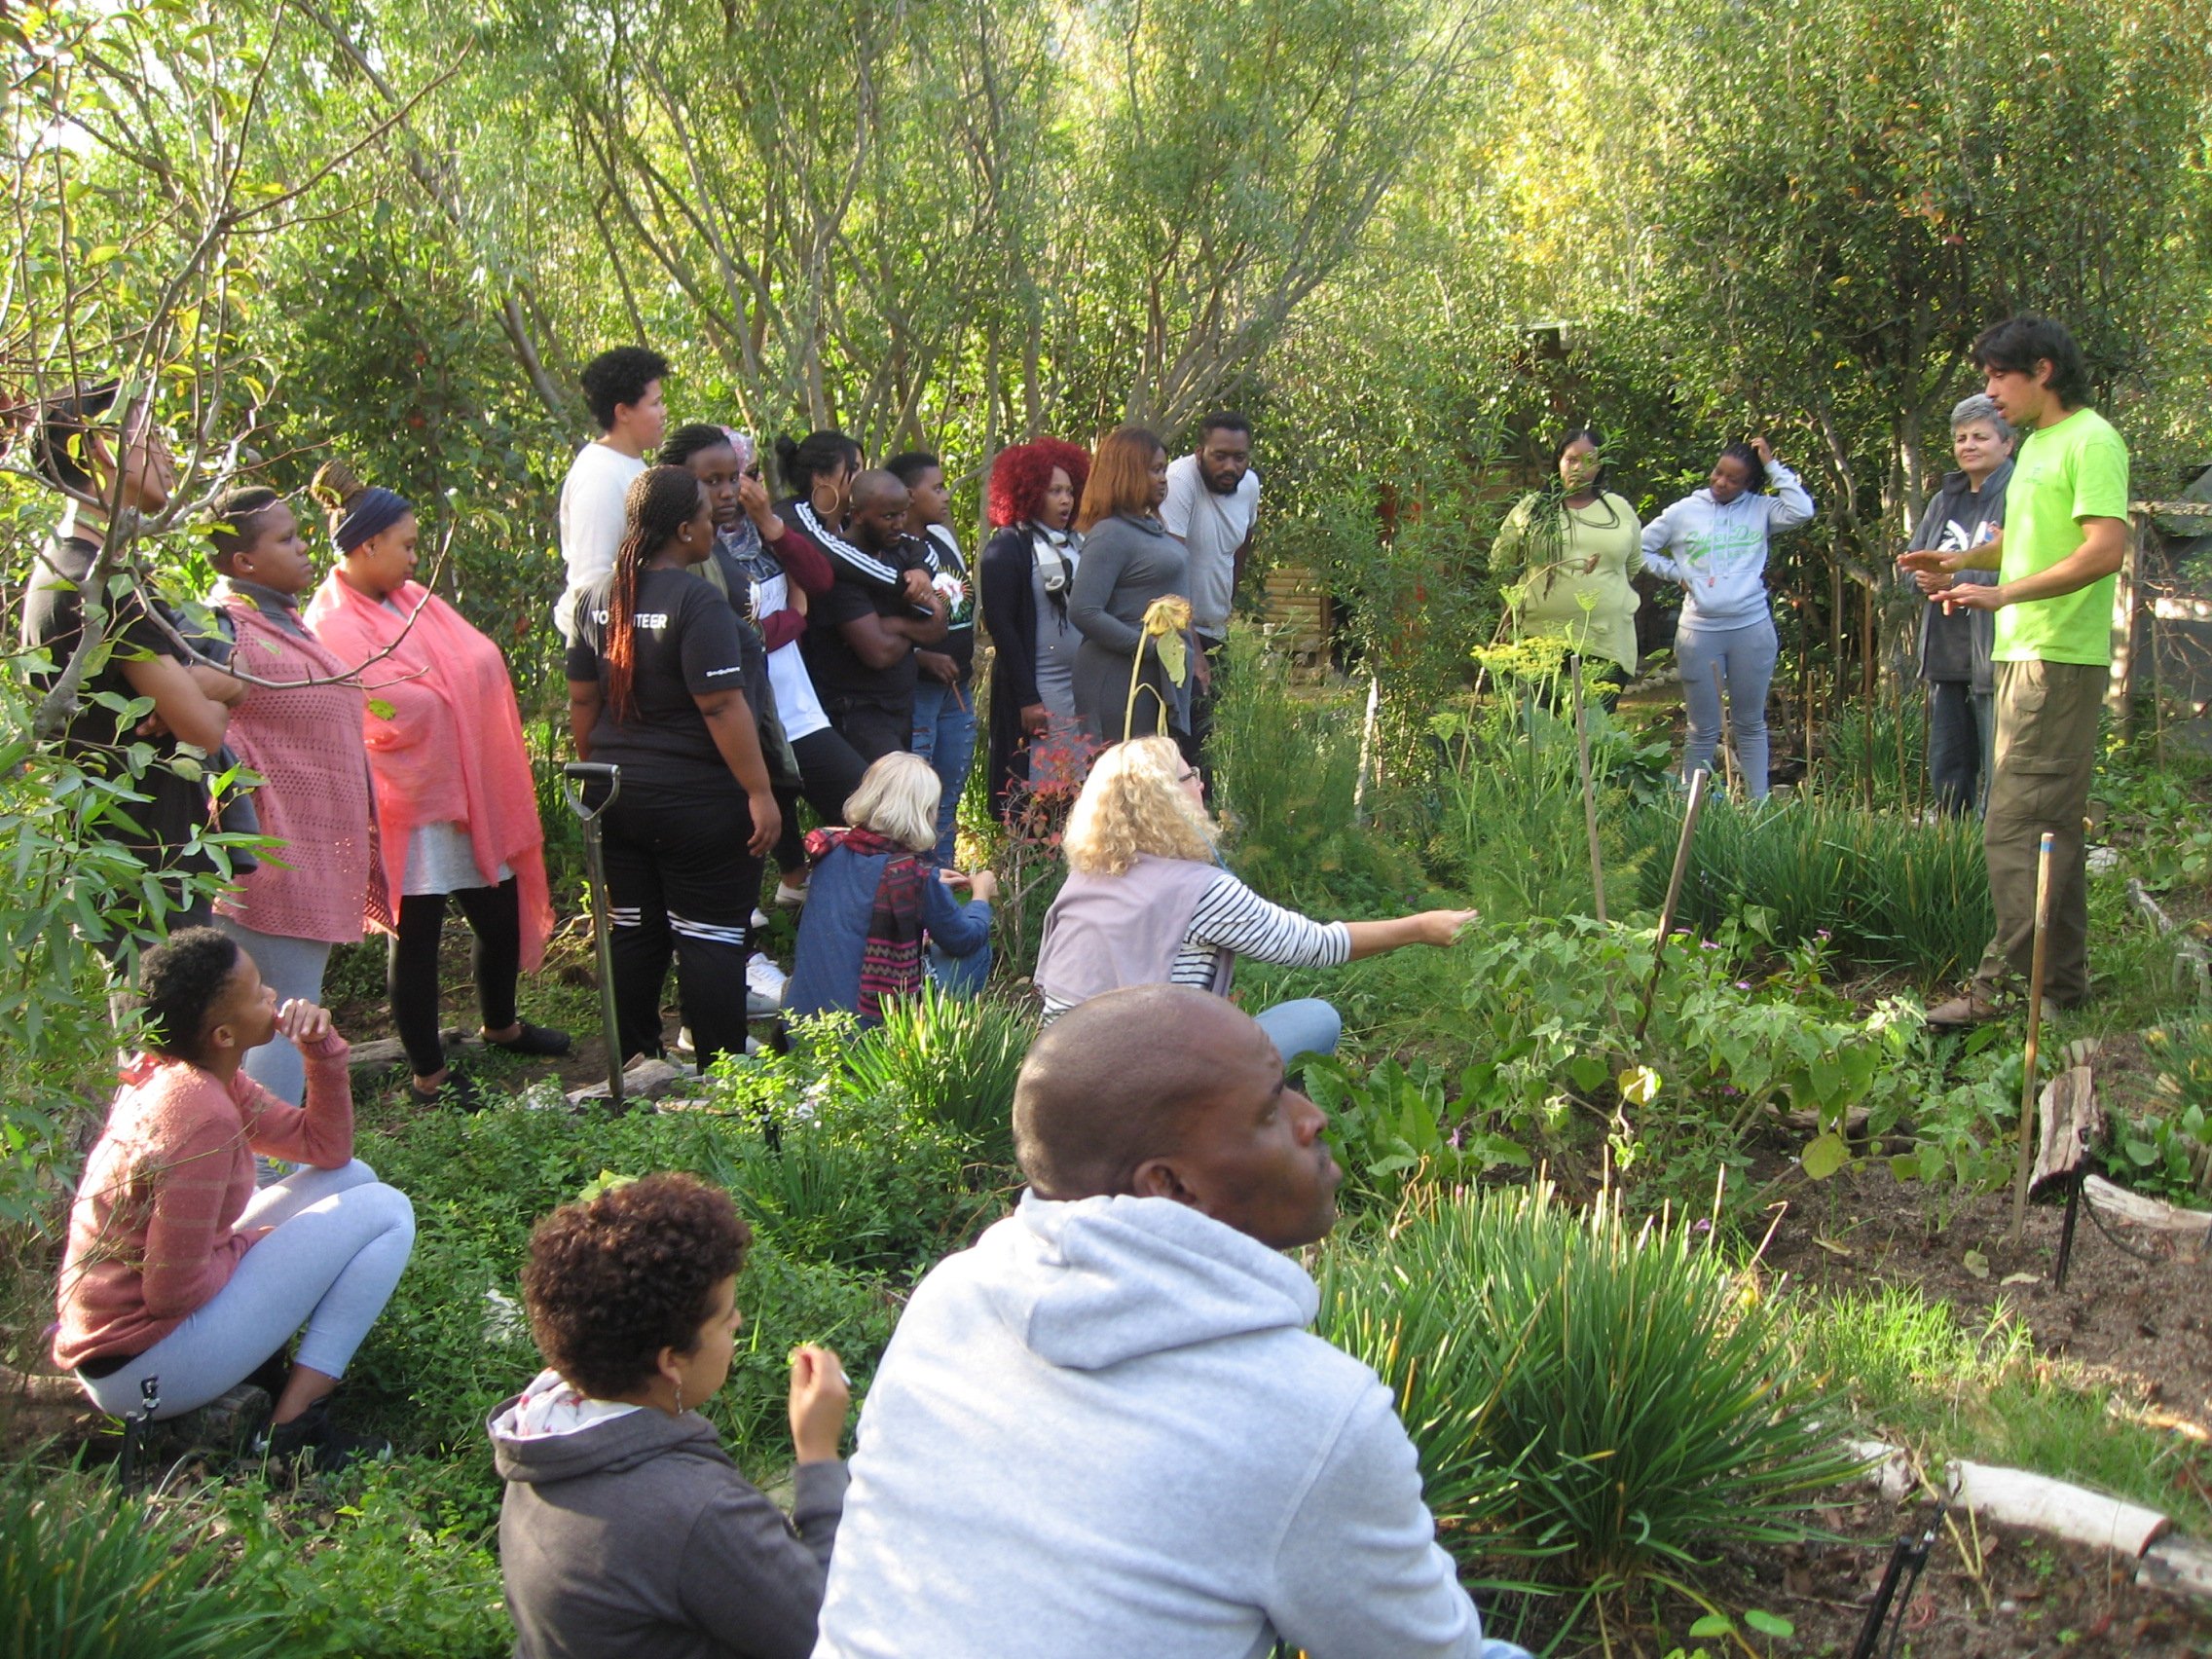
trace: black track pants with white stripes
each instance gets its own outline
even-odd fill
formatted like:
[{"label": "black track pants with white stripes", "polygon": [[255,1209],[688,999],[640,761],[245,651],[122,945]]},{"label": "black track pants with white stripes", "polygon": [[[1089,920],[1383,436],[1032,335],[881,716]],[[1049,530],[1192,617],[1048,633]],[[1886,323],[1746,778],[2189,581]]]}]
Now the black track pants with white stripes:
[{"label": "black track pants with white stripes", "polygon": [[745,796],[725,774],[719,781],[684,790],[626,781],[605,820],[603,847],[613,921],[612,947],[618,1021],[625,1058],[662,1051],[661,993],[672,955],[677,963],[681,1009],[702,1067],[718,1052],[742,1053],[746,1036],[746,978],[750,919],[760,893],[763,861],[746,850],[752,826]]}]

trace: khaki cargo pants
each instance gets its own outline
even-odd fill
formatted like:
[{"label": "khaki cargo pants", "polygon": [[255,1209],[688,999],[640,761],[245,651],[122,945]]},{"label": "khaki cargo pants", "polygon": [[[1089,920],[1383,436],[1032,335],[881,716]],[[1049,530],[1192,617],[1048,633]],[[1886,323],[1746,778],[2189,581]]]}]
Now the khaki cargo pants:
[{"label": "khaki cargo pants", "polygon": [[1984,825],[1984,843],[1996,932],[1975,974],[1976,987],[1985,997],[2013,981],[2024,985],[2031,969],[2040,836],[2046,830],[2055,834],[2044,995],[2059,1007],[2079,1003],[2088,994],[2084,824],[2097,755],[2100,709],[2110,675],[2104,666],[2020,661],[1997,663],[1995,759]]}]

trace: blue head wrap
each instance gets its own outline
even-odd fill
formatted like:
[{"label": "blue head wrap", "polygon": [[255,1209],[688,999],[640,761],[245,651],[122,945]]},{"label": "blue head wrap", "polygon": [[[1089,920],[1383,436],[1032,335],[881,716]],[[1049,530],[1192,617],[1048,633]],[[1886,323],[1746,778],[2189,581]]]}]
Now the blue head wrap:
[{"label": "blue head wrap", "polygon": [[349,552],[387,529],[412,511],[411,503],[395,492],[382,487],[371,487],[356,498],[334,532],[334,538],[341,552]]}]

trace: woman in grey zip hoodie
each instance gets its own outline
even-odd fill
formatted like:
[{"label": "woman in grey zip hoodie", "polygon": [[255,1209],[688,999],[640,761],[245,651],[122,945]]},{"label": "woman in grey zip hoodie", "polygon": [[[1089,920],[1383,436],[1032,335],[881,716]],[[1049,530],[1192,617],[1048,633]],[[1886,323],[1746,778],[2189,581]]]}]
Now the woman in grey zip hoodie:
[{"label": "woman in grey zip hoodie", "polygon": [[1776,459],[1764,436],[1724,447],[1710,475],[1707,487],[1669,506],[1641,532],[1644,568],[1685,588],[1676,645],[1689,722],[1681,774],[1711,767],[1721,733],[1721,686],[1725,686],[1735,750],[1748,794],[1755,800],[1768,794],[1768,734],[1765,708],[1779,648],[1764,573],[1771,535],[1799,527],[1814,518],[1815,505],[1796,475]]},{"label": "woman in grey zip hoodie", "polygon": [[790,1419],[798,1458],[791,1519],[744,1479],[698,1410],[726,1379],[741,1319],[733,1296],[749,1232],[727,1194],[684,1174],[657,1174],[557,1210],[535,1229],[522,1285],[534,1335],[550,1368],[494,1414],[489,1426],[498,1472],[507,1485],[498,1532],[507,1604],[517,1633],[514,1659],[805,1659],[815,1644],[817,1615],[845,1493],[845,1466],[836,1455],[849,1400],[841,1364],[830,1350],[806,1345],[793,1351]]}]

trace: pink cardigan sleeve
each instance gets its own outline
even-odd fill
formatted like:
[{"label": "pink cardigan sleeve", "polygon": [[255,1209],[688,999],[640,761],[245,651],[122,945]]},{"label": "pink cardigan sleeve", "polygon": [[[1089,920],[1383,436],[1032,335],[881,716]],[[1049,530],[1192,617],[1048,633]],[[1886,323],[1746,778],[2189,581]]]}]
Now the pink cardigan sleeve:
[{"label": "pink cardigan sleeve", "polygon": [[276,1096],[240,1071],[234,1080],[233,1092],[245,1125],[248,1144],[257,1155],[303,1162],[324,1169],[342,1168],[352,1157],[353,1118],[349,1067],[350,1045],[334,1031],[302,1051],[306,1069],[306,1106],[296,1107]]}]

